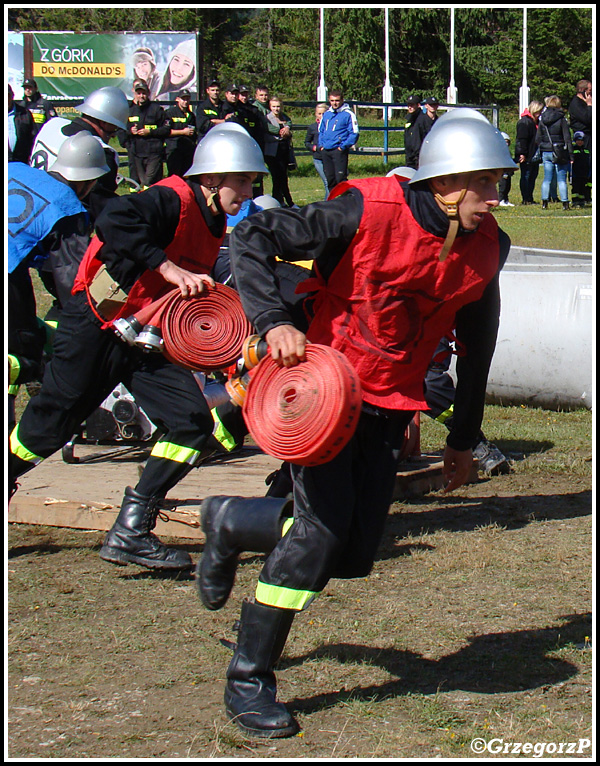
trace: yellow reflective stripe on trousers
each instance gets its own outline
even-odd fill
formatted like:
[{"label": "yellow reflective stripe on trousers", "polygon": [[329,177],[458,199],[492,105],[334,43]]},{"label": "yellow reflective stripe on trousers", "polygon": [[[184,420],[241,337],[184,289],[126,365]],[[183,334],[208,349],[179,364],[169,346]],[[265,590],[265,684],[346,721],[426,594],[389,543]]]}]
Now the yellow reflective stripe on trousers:
[{"label": "yellow reflective stripe on trousers", "polygon": [[218,415],[216,409],[212,409],[211,413],[215,422],[215,427],[213,431],[213,435],[226,450],[230,452],[236,447],[236,441],[227,429],[226,429]]},{"label": "yellow reflective stripe on trousers", "polygon": [[175,462],[186,463],[193,465],[196,461],[199,455],[199,451],[194,449],[166,442],[159,441],[154,446],[151,452],[151,457],[163,458],[171,460]]},{"label": "yellow reflective stripe on trousers", "polygon": [[11,354],[8,354],[9,374],[9,386],[14,386],[19,376],[21,369],[20,361],[17,357]]},{"label": "yellow reflective stripe on trousers", "polygon": [[287,533],[293,524],[294,523],[294,519],[295,518],[291,517],[286,519],[282,526],[281,537],[283,538]]},{"label": "yellow reflective stripe on trousers", "polygon": [[19,426],[17,425],[13,430],[10,437],[10,447],[12,454],[24,461],[37,465],[45,459],[33,453],[24,446],[20,441],[18,435],[18,430]]},{"label": "yellow reflective stripe on trousers", "polygon": [[436,421],[442,423],[443,425],[447,419],[453,415],[453,405],[449,405],[451,406],[446,410],[439,414],[435,419]]},{"label": "yellow reflective stripe on trousers", "polygon": [[306,590],[300,590],[279,586],[269,585],[258,580],[255,595],[257,601],[265,605],[280,608],[301,611],[307,608],[315,599],[320,593]]}]

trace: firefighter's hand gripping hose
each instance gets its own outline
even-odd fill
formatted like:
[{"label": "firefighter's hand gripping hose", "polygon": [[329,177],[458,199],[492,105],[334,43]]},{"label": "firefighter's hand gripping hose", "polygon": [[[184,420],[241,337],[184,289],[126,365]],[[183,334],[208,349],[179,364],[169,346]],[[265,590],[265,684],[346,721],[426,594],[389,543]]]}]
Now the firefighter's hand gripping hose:
[{"label": "firefighter's hand gripping hose", "polygon": [[356,373],[344,355],[329,347],[310,343],[306,349],[306,361],[289,368],[279,367],[269,355],[263,357],[250,372],[243,408],[244,417],[251,435],[263,451],[283,461],[309,466],[322,464],[334,458],[348,442],[354,433],[360,415],[362,395],[360,382]]},{"label": "firefighter's hand gripping hose", "polygon": [[178,289],[173,290],[125,321],[130,324],[134,318],[145,330],[136,337],[148,337],[150,328],[156,328],[155,338],[162,336],[161,350],[170,361],[189,370],[210,372],[223,369],[235,363],[240,356],[243,342],[252,333],[252,327],[246,318],[237,292],[226,285],[218,284],[192,298],[183,298]]}]

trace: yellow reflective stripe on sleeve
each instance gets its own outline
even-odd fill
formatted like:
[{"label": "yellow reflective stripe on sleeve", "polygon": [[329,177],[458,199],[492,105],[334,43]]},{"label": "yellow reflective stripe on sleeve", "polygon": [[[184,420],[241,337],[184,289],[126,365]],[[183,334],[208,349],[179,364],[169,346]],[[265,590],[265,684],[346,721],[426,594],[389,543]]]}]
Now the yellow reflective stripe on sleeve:
[{"label": "yellow reflective stripe on sleeve", "polygon": [[213,431],[213,435],[226,450],[230,452],[236,448],[236,441],[227,429],[226,429],[218,415],[216,408],[211,411],[215,423],[215,427]]},{"label": "yellow reflective stripe on sleeve", "polygon": [[13,430],[10,437],[10,447],[12,454],[24,461],[37,465],[45,459],[29,451],[20,441],[18,435],[18,430],[19,426],[17,425]]},{"label": "yellow reflective stripe on sleeve", "polygon": [[279,586],[269,585],[258,580],[255,594],[256,600],[265,605],[286,609],[301,611],[307,608],[315,599],[320,593],[306,590],[298,590]]},{"label": "yellow reflective stripe on sleeve", "polygon": [[18,379],[21,369],[20,362],[18,358],[14,355],[8,354],[9,372],[9,385],[14,385]]},{"label": "yellow reflective stripe on sleeve", "polygon": [[290,517],[283,523],[282,528],[281,537],[283,538],[287,533],[293,524],[294,522],[294,518]]},{"label": "yellow reflective stripe on sleeve", "polygon": [[166,442],[159,441],[154,446],[151,452],[151,457],[163,458],[171,460],[175,462],[186,463],[193,465],[196,461],[199,455],[199,451],[194,449]]},{"label": "yellow reflective stripe on sleeve", "polygon": [[443,425],[447,419],[453,415],[453,405],[450,405],[450,407],[435,418],[436,421],[442,423]]}]

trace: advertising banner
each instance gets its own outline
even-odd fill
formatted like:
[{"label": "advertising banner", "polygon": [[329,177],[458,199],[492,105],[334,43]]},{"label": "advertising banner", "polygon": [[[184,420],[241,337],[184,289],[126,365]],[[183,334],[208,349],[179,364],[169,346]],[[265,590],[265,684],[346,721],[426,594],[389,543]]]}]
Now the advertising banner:
[{"label": "advertising banner", "polygon": [[148,84],[152,100],[174,101],[176,93],[184,87],[191,91],[193,101],[197,98],[196,37],[194,33],[159,33],[76,34],[66,33],[32,33],[32,74],[41,93],[48,98],[83,99],[98,88],[109,85],[119,87],[130,97],[134,79],[143,78]]}]

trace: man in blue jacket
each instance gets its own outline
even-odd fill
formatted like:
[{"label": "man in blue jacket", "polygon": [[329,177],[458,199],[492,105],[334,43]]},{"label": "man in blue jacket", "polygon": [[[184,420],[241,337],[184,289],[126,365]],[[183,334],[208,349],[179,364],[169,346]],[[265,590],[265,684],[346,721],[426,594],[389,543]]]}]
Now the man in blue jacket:
[{"label": "man in blue jacket", "polygon": [[319,150],[323,163],[323,168],[330,192],[339,182],[347,180],[348,170],[348,150],[358,142],[359,129],[355,114],[344,101],[342,92],[338,90],[332,90],[329,96],[330,107],[322,117],[319,127]]}]

